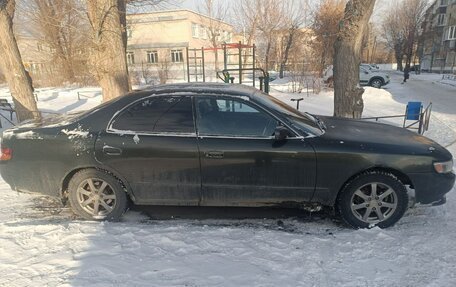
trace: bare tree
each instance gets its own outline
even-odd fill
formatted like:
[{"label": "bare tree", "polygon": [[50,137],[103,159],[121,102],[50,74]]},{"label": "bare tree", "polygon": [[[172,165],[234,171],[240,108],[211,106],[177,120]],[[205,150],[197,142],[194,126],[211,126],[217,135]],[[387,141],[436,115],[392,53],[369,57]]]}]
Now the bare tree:
[{"label": "bare tree", "polygon": [[328,47],[333,47],[336,40],[340,21],[342,20],[346,1],[344,0],[322,0],[314,13],[314,21],[312,27],[315,33],[315,38],[313,42],[313,47],[316,57],[319,61],[318,68],[319,75],[322,76],[325,69],[329,64],[332,64],[334,57],[334,49]]},{"label": "bare tree", "polygon": [[423,22],[425,17],[425,13],[428,6],[428,0],[403,0],[401,12],[402,12],[403,16],[405,40],[405,50],[406,68],[409,69],[414,55],[416,51],[416,47],[420,31],[420,28]]},{"label": "bare tree", "polygon": [[405,41],[405,37],[403,29],[401,29],[401,21],[400,16],[397,12],[393,11],[393,13],[387,14],[383,21],[382,26],[384,32],[383,35],[386,41],[386,43],[390,50],[394,52],[394,54],[397,64],[397,69],[402,71],[403,69],[404,45]]},{"label": "bare tree", "polygon": [[128,69],[126,57],[127,39],[127,24],[126,17],[127,5],[148,5],[153,6],[166,2],[166,0],[87,0],[87,12],[92,32],[92,42],[90,62],[95,77],[102,88],[103,92],[103,99],[108,100],[124,94],[131,90],[131,85],[128,73]]},{"label": "bare tree", "polygon": [[76,74],[83,74],[79,69],[83,69],[87,65],[82,65],[83,59],[87,49],[86,39],[89,33],[86,21],[79,12],[82,8],[80,2],[76,0],[31,0],[22,2],[21,9],[24,15],[27,19],[27,32],[31,33],[49,48],[40,52],[43,53],[49,52],[49,57],[52,61],[55,70],[57,75],[61,76],[62,80],[71,82],[75,81]]},{"label": "bare tree", "polygon": [[95,77],[102,88],[104,101],[126,94],[131,88],[128,72],[126,57],[126,48],[124,38],[124,33],[121,22],[121,10],[124,5],[121,0],[87,0],[87,12],[92,32],[91,43],[92,43],[90,59],[91,67]]},{"label": "bare tree", "polygon": [[299,30],[304,23],[307,19],[308,3],[301,1],[297,2],[293,0],[289,0],[284,2],[284,7],[283,14],[285,21],[284,25],[286,30],[285,36],[282,39],[283,52],[281,54],[280,60],[279,77],[282,78],[284,77],[284,70],[288,61],[289,57],[290,51],[295,41],[295,37],[299,34]]},{"label": "bare tree", "polygon": [[257,0],[256,4],[258,12],[258,22],[259,40],[261,45],[264,62],[263,67],[267,72],[270,68],[270,60],[272,52],[276,44],[278,32],[284,27],[284,1],[266,0]]},{"label": "bare tree", "polygon": [[368,23],[373,11],[375,0],[350,0],[347,4],[345,10],[343,20],[341,21],[337,39],[334,45],[335,50],[334,67],[334,115],[338,117],[360,118],[364,107],[362,96],[364,89],[359,87],[359,68],[361,56],[361,49],[363,34],[365,27]]},{"label": "bare tree", "polygon": [[214,64],[215,71],[219,71],[218,49],[223,41],[227,41],[222,37],[221,32],[223,23],[221,22],[226,18],[228,9],[223,3],[225,3],[221,1],[213,0],[204,0],[202,5],[199,9],[200,13],[209,16],[207,30],[209,40],[213,49],[214,47],[214,55],[215,59]]},{"label": "bare tree", "polygon": [[13,20],[15,9],[15,0],[0,0],[0,54],[2,55],[0,58],[0,65],[2,70],[5,71],[5,77],[14,100],[18,121],[22,121],[34,118],[39,120],[40,117],[34,97],[32,83],[24,67],[13,30]]},{"label": "bare tree", "polygon": [[[258,28],[259,14],[256,8],[256,1],[248,0],[238,0],[234,6],[234,14],[237,20],[235,24],[238,31],[242,31],[243,37],[243,43],[251,47],[254,43],[254,40],[257,33]],[[243,67],[245,68],[249,63],[249,59],[251,53],[247,49],[243,49]]]},{"label": "bare tree", "polygon": [[417,42],[420,31],[420,27],[424,20],[424,16],[429,2],[425,0],[402,0],[401,2],[397,2],[389,8],[386,16],[382,24],[384,33],[383,35],[389,48],[394,52],[397,64],[398,70],[403,70],[403,61],[405,56],[406,67],[409,68],[416,50]]},{"label": "bare tree", "polygon": [[160,84],[166,84],[168,80],[169,80],[171,76],[171,72],[172,64],[168,56],[170,54],[170,50],[164,50],[166,51],[161,51],[158,56],[158,63],[156,66],[158,77]]}]

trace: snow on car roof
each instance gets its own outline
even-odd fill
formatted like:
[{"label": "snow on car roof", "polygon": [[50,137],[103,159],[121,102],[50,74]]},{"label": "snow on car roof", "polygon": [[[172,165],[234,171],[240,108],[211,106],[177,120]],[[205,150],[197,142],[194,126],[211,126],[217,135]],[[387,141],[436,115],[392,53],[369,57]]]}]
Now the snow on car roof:
[{"label": "snow on car roof", "polygon": [[149,92],[159,94],[167,93],[168,94],[175,94],[184,92],[197,93],[205,93],[226,94],[244,96],[252,97],[256,93],[260,90],[249,86],[238,84],[216,83],[179,83],[177,84],[170,84],[160,85],[135,91],[133,94],[137,93],[142,94],[145,92]]}]

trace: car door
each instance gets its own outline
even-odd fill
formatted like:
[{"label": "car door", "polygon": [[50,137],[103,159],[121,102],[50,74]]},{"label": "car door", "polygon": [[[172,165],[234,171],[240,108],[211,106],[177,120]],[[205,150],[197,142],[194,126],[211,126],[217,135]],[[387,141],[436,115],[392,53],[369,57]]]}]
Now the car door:
[{"label": "car door", "polygon": [[191,97],[181,96],[154,96],[142,99],[126,107],[113,118],[107,130],[101,133],[96,142],[96,156],[97,160],[125,178],[132,188],[136,203],[149,204],[182,205],[195,205],[199,203],[201,187],[200,168],[198,149],[193,116]]},{"label": "car door", "polygon": [[275,141],[273,135],[279,121],[260,107],[239,98],[207,97],[195,97],[195,104],[202,176],[202,205],[215,206],[246,206],[273,205],[291,202],[304,202],[310,200],[314,191],[316,174],[316,162],[314,149],[299,137],[291,137],[282,142]]},{"label": "car door", "polygon": [[366,69],[362,67],[361,66],[359,70],[360,80],[360,84],[363,85],[367,85],[369,82],[371,76],[369,71]]}]

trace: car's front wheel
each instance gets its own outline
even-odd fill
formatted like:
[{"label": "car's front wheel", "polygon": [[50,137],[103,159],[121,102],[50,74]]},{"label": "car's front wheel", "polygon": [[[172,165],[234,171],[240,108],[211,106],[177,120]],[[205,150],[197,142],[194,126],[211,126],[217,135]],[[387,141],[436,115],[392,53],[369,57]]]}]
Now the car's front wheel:
[{"label": "car's front wheel", "polygon": [[408,197],[406,187],[394,175],[383,172],[370,172],[359,175],[347,184],[342,191],[338,199],[337,206],[339,213],[344,221],[353,227],[358,228],[366,228],[374,226],[378,226],[384,228],[394,225],[404,214],[408,206]]},{"label": "car's front wheel", "polygon": [[381,88],[383,86],[383,82],[382,79],[376,78],[372,80],[371,79],[370,86],[371,86],[375,88]]},{"label": "car's front wheel", "polygon": [[118,220],[126,210],[128,202],[126,193],[121,184],[118,180],[109,174],[95,169],[86,169],[76,173],[71,180],[68,187],[70,204],[74,212],[78,215],[86,219],[93,220]]}]

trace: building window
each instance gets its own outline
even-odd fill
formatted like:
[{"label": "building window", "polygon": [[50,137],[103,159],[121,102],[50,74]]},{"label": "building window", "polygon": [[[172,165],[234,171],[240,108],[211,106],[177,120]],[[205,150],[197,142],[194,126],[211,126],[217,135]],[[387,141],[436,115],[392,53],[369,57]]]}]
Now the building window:
[{"label": "building window", "polygon": [[135,52],[127,52],[127,63],[130,65],[135,64],[134,53]]},{"label": "building window", "polygon": [[171,59],[173,63],[178,63],[183,62],[183,54],[182,50],[171,50]]},{"label": "building window", "polygon": [[438,20],[437,24],[438,26],[442,26],[445,25],[445,16],[447,15],[443,14],[439,14],[438,16]]},{"label": "building window", "polygon": [[448,0],[440,0],[440,6],[447,6],[448,4]]},{"label": "building window", "polygon": [[150,63],[158,63],[158,52],[156,51],[148,51],[147,54],[147,62]]},{"label": "building window", "polygon": [[198,38],[199,36],[199,25],[194,23],[192,23],[192,34],[193,38]]},{"label": "building window", "polygon": [[448,29],[447,40],[455,40],[456,38],[456,26],[450,26]]},{"label": "building window", "polygon": [[127,37],[129,40],[132,36],[132,28],[131,27],[127,27],[126,30]]},{"label": "building window", "polygon": [[207,30],[204,26],[200,26],[200,35],[202,39],[206,40],[207,38]]},{"label": "building window", "polygon": [[38,51],[43,51],[43,45],[40,43],[38,43],[37,46]]}]

